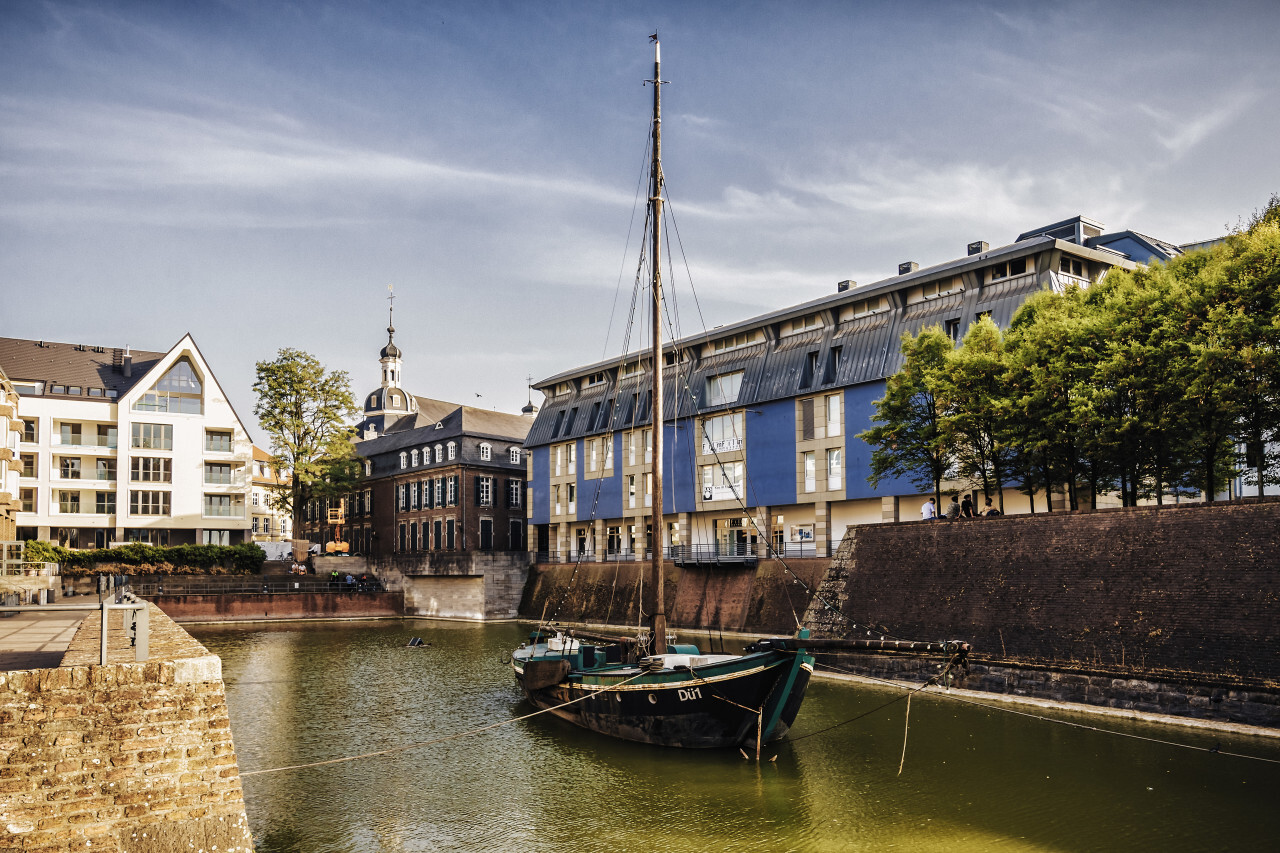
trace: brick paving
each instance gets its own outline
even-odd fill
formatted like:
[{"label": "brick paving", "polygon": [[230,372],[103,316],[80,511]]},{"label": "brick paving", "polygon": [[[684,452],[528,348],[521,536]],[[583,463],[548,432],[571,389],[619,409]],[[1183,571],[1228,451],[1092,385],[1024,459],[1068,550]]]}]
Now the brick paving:
[{"label": "brick paving", "polygon": [[0,619],[0,671],[37,669],[59,667],[81,621],[95,612],[59,611],[41,612],[28,611]]}]

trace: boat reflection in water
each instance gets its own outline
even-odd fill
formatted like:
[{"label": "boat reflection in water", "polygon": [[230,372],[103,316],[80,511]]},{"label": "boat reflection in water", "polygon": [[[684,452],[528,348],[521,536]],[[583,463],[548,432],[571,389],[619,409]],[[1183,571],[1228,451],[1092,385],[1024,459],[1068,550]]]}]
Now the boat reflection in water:
[{"label": "boat reflection in water", "polygon": [[[245,802],[259,853],[375,853],[479,849],[489,853],[548,853],[573,849],[695,851],[1067,851],[1271,849],[1280,833],[1280,764],[1230,757],[1232,751],[1280,761],[1280,741],[1062,713],[1053,716],[1153,740],[1116,736],[1053,724],[925,693],[913,697],[903,773],[904,701],[874,710],[902,695],[898,690],[813,678],[803,708],[787,738],[764,749],[764,762],[745,761],[736,750],[673,750],[599,736],[547,714],[468,737],[340,764],[244,777]],[[230,717],[241,771],[264,770],[372,752],[456,735],[529,713],[504,655],[526,636],[528,626],[415,622],[190,628],[193,634],[223,661]],[[1168,746],[1160,740],[1221,749],[1219,754]],[[425,639],[421,649],[404,646],[415,635]]]}]

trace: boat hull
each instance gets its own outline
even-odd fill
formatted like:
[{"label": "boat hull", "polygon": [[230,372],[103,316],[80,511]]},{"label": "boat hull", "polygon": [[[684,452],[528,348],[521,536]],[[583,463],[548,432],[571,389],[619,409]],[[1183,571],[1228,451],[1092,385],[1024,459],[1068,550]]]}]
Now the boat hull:
[{"label": "boat hull", "polygon": [[758,728],[765,743],[784,737],[798,712],[812,671],[812,658],[802,654],[774,651],[740,656],[703,666],[647,672],[633,665],[571,670],[554,684],[538,686],[538,677],[556,657],[532,654],[513,658],[514,673],[531,704],[590,731],[636,742],[684,748],[717,748],[755,746]]}]

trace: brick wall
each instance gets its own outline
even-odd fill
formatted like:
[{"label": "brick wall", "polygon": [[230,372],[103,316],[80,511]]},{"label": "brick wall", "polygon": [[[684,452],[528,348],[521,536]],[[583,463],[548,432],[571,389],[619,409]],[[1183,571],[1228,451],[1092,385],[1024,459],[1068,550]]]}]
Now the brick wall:
[{"label": "brick wall", "polygon": [[399,592],[365,593],[312,593],[300,592],[263,594],[249,593],[232,593],[201,595],[155,595],[150,599],[176,622],[219,621],[255,621],[281,619],[347,619],[388,618],[401,616],[404,595]]},{"label": "brick wall", "polygon": [[133,664],[119,611],[111,614],[109,664],[99,666],[99,619],[92,615],[83,621],[60,668],[0,673],[0,823],[8,837],[0,847],[25,851],[108,851],[112,853],[154,853],[189,850],[252,851],[219,661],[152,605],[149,612],[151,660]]}]

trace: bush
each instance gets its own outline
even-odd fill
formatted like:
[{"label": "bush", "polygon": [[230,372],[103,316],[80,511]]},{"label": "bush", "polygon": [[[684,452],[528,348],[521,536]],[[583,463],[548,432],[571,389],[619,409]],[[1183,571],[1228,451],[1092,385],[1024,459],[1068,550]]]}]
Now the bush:
[{"label": "bush", "polygon": [[73,550],[38,540],[26,542],[27,560],[60,563],[62,575],[70,577],[121,573],[128,575],[148,574],[250,574],[259,572],[266,557],[265,552],[257,544],[249,543],[234,546],[194,545],[162,547],[133,543],[109,549]]}]

